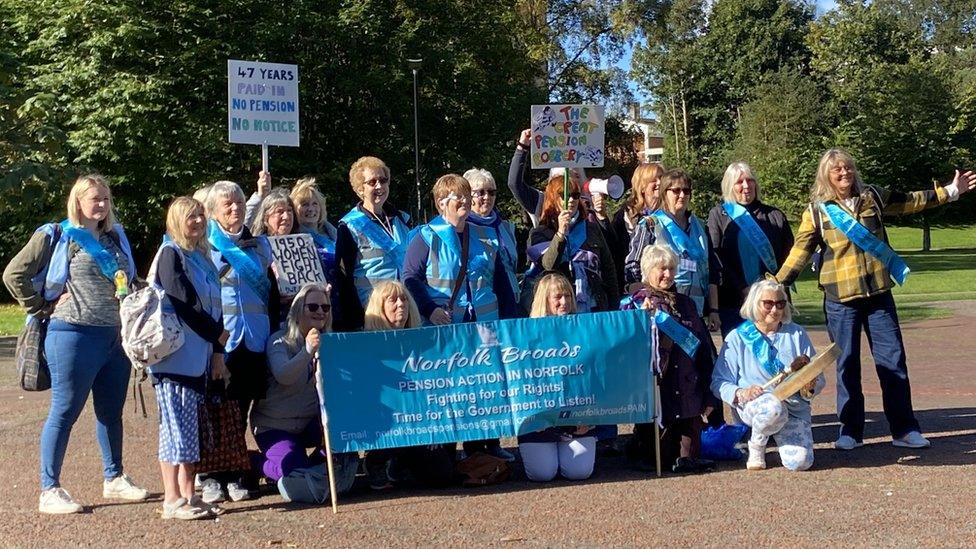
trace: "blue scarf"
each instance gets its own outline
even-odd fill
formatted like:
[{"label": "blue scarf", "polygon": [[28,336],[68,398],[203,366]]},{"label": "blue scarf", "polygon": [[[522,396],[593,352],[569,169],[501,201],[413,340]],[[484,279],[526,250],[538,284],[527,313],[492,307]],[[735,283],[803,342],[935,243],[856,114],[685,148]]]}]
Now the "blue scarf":
[{"label": "blue scarf", "polygon": [[209,225],[208,237],[211,244],[228,262],[245,282],[265,301],[270,297],[270,283],[264,270],[249,256],[236,245],[225,233],[215,220],[210,220]]},{"label": "blue scarf", "polygon": [[844,233],[847,238],[863,251],[873,256],[885,265],[890,275],[898,285],[903,285],[910,271],[909,267],[888,244],[874,236],[870,231],[856,220],[842,208],[834,203],[820,203],[820,208],[829,218],[834,225]]},{"label": "blue scarf", "polygon": [[771,243],[756,221],[746,208],[737,203],[731,202],[723,203],[723,208],[740,229],[738,240],[738,247],[746,283],[751,284],[760,278],[759,264],[760,258],[769,272],[776,273],[779,269]]},{"label": "blue scarf", "polygon": [[110,252],[87,230],[73,226],[68,220],[64,220],[61,224],[62,230],[69,238],[75,242],[91,256],[96,262],[100,270],[105,277],[114,282],[116,274],[119,270],[118,258]]},{"label": "blue scarf", "polygon": [[760,332],[753,321],[745,321],[736,328],[737,333],[747,345],[767,375],[771,378],[777,375],[785,369],[783,363],[778,359],[776,351],[766,336]]},{"label": "blue scarf", "polygon": [[651,215],[664,229],[668,235],[675,250],[680,255],[685,254],[697,262],[707,264],[708,253],[701,244],[704,240],[704,232],[700,224],[694,216],[689,217],[690,234],[684,232],[672,218],[662,210],[657,210]]},{"label": "blue scarf", "polygon": [[689,330],[672,316],[663,310],[657,309],[652,317],[655,325],[669,337],[674,343],[678,345],[687,356],[694,359],[696,351],[700,343],[699,339]]}]

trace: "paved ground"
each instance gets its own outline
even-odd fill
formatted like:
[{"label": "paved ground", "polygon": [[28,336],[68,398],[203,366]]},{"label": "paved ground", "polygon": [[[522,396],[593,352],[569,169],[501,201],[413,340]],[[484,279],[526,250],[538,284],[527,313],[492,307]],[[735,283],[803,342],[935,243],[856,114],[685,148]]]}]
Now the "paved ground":
[{"label": "paved ground", "polygon": [[[603,460],[595,477],[584,483],[556,482],[540,485],[517,479],[495,488],[374,494],[362,489],[344,499],[336,517],[327,508],[291,506],[272,494],[253,501],[227,505],[229,512],[216,521],[181,523],[158,520],[159,501],[121,505],[100,499],[100,462],[90,405],[75,427],[62,482],[90,511],[79,516],[49,517],[36,513],[39,431],[46,414],[48,393],[24,393],[14,386],[11,339],[0,340],[0,456],[7,488],[0,503],[0,546],[126,545],[157,546],[404,546],[476,543],[489,545],[676,546],[760,545],[841,546],[976,546],[976,466],[976,378],[972,374],[976,349],[976,302],[955,303],[956,316],[904,326],[918,417],[935,446],[919,452],[892,448],[880,406],[880,391],[869,361],[864,377],[869,413],[866,447],[844,454],[829,447],[837,428],[833,413],[833,375],[826,393],[815,401],[816,464],[810,472],[790,474],[779,467],[778,458],[769,456],[770,471],[746,472],[742,463],[724,464],[716,473],[700,476],[655,478],[627,469],[621,458]],[[161,487],[155,458],[157,433],[153,415],[147,420],[132,414],[131,403],[126,415],[125,468],[136,480],[158,491]],[[812,332],[816,345],[826,341],[823,331]]]}]

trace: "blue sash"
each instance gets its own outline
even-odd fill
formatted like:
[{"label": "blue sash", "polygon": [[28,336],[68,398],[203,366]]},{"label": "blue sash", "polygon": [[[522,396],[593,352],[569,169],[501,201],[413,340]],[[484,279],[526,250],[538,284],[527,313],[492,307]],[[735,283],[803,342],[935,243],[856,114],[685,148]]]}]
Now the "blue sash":
[{"label": "blue sash", "polygon": [[209,225],[208,237],[212,246],[219,251],[222,255],[241,277],[266,302],[270,293],[270,282],[265,271],[249,256],[236,245],[224,232],[215,220],[210,220]]},{"label": "blue sash", "polygon": [[579,219],[571,228],[568,237],[568,244],[565,250],[567,257],[567,261],[571,262],[573,258],[582,247],[586,240],[587,233],[586,230],[586,219]]},{"label": "blue sash", "polygon": [[747,345],[765,372],[770,378],[774,377],[784,370],[786,366],[776,357],[776,351],[770,343],[769,339],[765,335],[760,332],[753,321],[745,321],[738,326],[736,330],[739,335]]},{"label": "blue sash", "polygon": [[[346,223],[354,228],[358,232],[366,236],[373,245],[381,249],[386,253],[392,256],[393,262],[398,268],[402,267],[405,258],[407,242],[398,243],[381,227],[370,219],[357,208],[353,208],[343,219]],[[390,221],[391,228],[395,226],[395,220]],[[409,236],[406,240],[410,240]]]},{"label": "blue sash", "polygon": [[302,226],[300,228],[300,232],[311,236],[316,246],[324,250],[329,254],[335,254],[335,241],[323,234],[313,229]]},{"label": "blue sash", "polygon": [[820,208],[829,218],[834,225],[843,232],[852,243],[865,252],[873,256],[885,265],[890,275],[898,285],[903,285],[910,271],[909,267],[905,263],[889,245],[876,237],[865,227],[857,221],[841,207],[834,203],[821,203]]},{"label": "blue sash", "polygon": [[740,229],[738,240],[738,248],[745,278],[749,285],[760,278],[759,265],[760,258],[769,272],[776,273],[778,269],[778,264],[770,241],[751,214],[740,204],[732,202],[727,202],[722,205],[724,210]]},{"label": "blue sash", "polygon": [[[679,255],[686,254],[692,259],[698,262],[707,264],[707,251],[700,245],[700,241],[704,239],[702,227],[692,215],[689,221],[691,235],[685,233],[669,215],[662,210],[657,210],[651,216],[662,226],[669,236],[675,250]],[[707,272],[705,277],[707,280]]]},{"label": "blue sash", "polygon": [[91,256],[96,262],[103,275],[111,281],[115,281],[115,275],[119,270],[118,258],[110,252],[88,231],[84,229],[72,226],[68,219],[61,222],[62,230],[69,238],[75,242]]},{"label": "blue sash", "polygon": [[669,337],[673,342],[679,346],[686,355],[693,359],[696,351],[700,343],[699,339],[689,330],[679,322],[671,315],[659,309],[654,312],[653,319],[655,325]]}]

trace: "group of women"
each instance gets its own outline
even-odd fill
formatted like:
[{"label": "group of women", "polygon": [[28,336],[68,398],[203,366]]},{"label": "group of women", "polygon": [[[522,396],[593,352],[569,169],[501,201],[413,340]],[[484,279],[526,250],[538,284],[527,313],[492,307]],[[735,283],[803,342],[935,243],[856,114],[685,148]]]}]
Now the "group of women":
[{"label": "group of women", "polygon": [[[476,321],[628,309],[646,310],[653,318],[660,357],[655,368],[661,390],[662,454],[672,471],[691,474],[714,467],[699,455],[701,428],[725,403],[750,427],[748,469],[764,469],[767,440],[774,436],[785,468],[808,469],[813,463],[810,399],[824,387],[823,375],[782,403],[763,388],[783,370],[802,368],[816,352],[803,329],[791,321],[788,288],[815,254],[831,338],[843,349],[838,365],[839,449],[853,449],[863,441],[864,403],[860,385],[860,334],[865,330],[875,358],[894,445],[917,448],[928,445],[913,414],[903,344],[890,289],[908,270],[886,243],[882,215],[910,213],[949,202],[970,189],[976,177],[969,171],[932,190],[904,194],[862,184],[851,155],[834,148],[823,155],[800,227],[794,236],[783,212],[762,202],[760,186],[748,164],[732,163],[722,180],[723,200],[702,223],[689,209],[695,182],[682,170],[642,164],[633,174],[631,196],[611,221],[603,195],[583,196],[583,173],[552,173],[540,192],[527,183],[528,129],[518,139],[507,183],[534,224],[524,250],[531,266],[522,274],[514,225],[494,206],[498,190],[491,173],[480,169],[439,177],[431,190],[438,217],[412,228],[409,215],[389,205],[390,170],[380,158],[362,157],[350,167],[349,182],[360,201],[334,227],[326,221],[326,202],[312,179],[301,180],[291,192],[271,187],[270,174],[262,173],[250,201],[235,182],[221,181],[172,202],[166,215],[166,235],[146,279],[164,290],[185,328],[185,346],[150,369],[159,407],[159,459],[164,495],[162,518],[193,519],[220,514],[219,501],[247,499],[254,487],[247,470],[195,475],[200,455],[198,409],[211,392],[235,401],[259,448],[250,470],[286,488],[291,475],[323,466],[316,371],[321,334],[332,330],[391,330]],[[59,483],[70,431],[91,393],[103,459],[105,497],[140,500],[149,495],[123,472],[121,413],[131,369],[120,345],[119,300],[138,283],[131,248],[115,217],[108,180],[99,175],[79,177],[68,196],[67,220],[42,226],[4,271],[4,283],[29,314],[48,323],[45,347],[52,383],[51,408],[41,436],[41,513],[74,513],[83,509]],[[589,478],[600,443],[614,440],[616,426],[579,426],[519,434],[519,451],[529,480]],[[433,465],[454,462],[455,448],[451,445],[369,452],[364,462],[371,487],[382,490],[409,476],[430,486],[451,483],[451,471]],[[279,295],[268,237],[302,232],[312,236],[329,282],[304,286],[295,296]],[[654,428],[637,424],[629,450],[643,468],[653,464]],[[339,454],[333,457],[339,491],[350,488],[359,466],[359,456]],[[511,462],[516,457],[494,440],[465,442],[465,453],[484,452]],[[725,342],[716,352],[708,331],[721,329]]]}]

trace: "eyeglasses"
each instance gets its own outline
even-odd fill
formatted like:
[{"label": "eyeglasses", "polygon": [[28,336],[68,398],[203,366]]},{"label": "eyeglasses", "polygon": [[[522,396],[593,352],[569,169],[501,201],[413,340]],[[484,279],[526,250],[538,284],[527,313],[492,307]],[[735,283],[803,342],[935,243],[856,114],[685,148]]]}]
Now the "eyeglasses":
[{"label": "eyeglasses", "polygon": [[387,184],[389,183],[389,178],[385,177],[380,177],[378,178],[374,178],[364,181],[364,185],[367,185],[371,187],[374,187]]},{"label": "eyeglasses", "polygon": [[495,189],[482,189],[480,190],[476,190],[472,191],[472,196],[477,197],[492,197],[496,196],[497,190]]},{"label": "eyeglasses", "polygon": [[751,185],[755,185],[756,181],[755,179],[751,178],[747,178],[747,179],[736,181],[734,184],[734,186],[740,187],[747,183]]},{"label": "eyeglasses", "polygon": [[672,187],[667,190],[676,195],[681,195],[692,196],[692,189],[689,187]]},{"label": "eyeglasses", "polygon": [[568,195],[570,199],[579,200],[581,196],[581,192],[572,192],[568,194]]},{"label": "eyeglasses", "polygon": [[787,301],[785,300],[761,300],[760,303],[762,307],[766,312],[771,311],[774,307],[778,310],[782,310],[786,307]]},{"label": "eyeglasses", "polygon": [[848,166],[841,165],[839,166],[835,166],[829,170],[830,172],[835,174],[848,173],[853,173],[853,168]]},{"label": "eyeglasses", "polygon": [[319,311],[321,309],[323,313],[329,313],[332,307],[331,304],[305,303],[306,309],[310,312],[314,313]]}]

